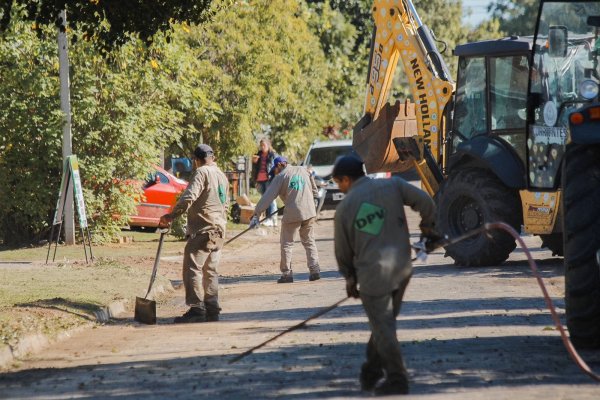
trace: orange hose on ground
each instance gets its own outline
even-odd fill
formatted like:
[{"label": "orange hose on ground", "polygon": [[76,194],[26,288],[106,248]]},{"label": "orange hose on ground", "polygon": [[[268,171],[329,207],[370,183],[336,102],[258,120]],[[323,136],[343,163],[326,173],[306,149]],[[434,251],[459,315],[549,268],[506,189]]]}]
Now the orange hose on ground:
[{"label": "orange hose on ground", "polygon": [[496,229],[503,230],[510,234],[519,244],[527,256],[530,269],[535,277],[542,292],[547,306],[550,311],[553,320],[556,327],[560,333],[563,344],[570,356],[582,371],[595,380],[600,382],[600,375],[594,373],[584,360],[580,356],[567,335],[541,277],[538,271],[537,265],[533,259],[529,250],[520,236],[510,225],[502,222],[488,223],[484,224],[484,230],[489,231]]}]

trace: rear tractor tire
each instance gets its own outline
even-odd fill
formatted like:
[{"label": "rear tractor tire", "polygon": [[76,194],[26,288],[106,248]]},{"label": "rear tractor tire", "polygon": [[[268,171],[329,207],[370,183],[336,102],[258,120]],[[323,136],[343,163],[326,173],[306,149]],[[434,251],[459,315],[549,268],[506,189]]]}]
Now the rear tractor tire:
[{"label": "rear tractor tire", "polygon": [[568,144],[565,156],[565,165],[563,173],[564,190],[565,272],[565,296],[567,323],[573,345],[583,348],[600,348],[600,266],[596,255],[600,248],[600,145],[586,145]]},{"label": "rear tractor tire", "polygon": [[[521,202],[517,191],[507,187],[492,173],[486,170],[473,168],[460,170],[450,174],[448,180],[444,182],[438,194],[438,209],[437,224],[441,232],[452,238],[459,236],[478,228],[485,223],[496,222],[505,222],[519,232],[522,221]],[[492,232],[479,234],[456,244],[446,247],[446,255],[454,259],[456,265],[471,266],[485,266],[498,265],[505,261],[516,246],[515,240],[506,232],[497,230]]]}]

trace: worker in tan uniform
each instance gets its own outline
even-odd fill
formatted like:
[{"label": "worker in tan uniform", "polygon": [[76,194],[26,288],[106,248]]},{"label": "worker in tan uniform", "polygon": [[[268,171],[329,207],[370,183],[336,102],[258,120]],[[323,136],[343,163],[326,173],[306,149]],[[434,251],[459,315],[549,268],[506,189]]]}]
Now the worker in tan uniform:
[{"label": "worker in tan uniform", "polygon": [[[371,179],[365,175],[362,161],[354,156],[345,156],[337,160],[333,170],[333,179],[346,196],[336,208],[334,227],[335,254],[340,272],[346,279],[346,288],[348,296],[361,299],[371,327],[371,336],[367,346],[366,361],[362,366],[360,377],[361,389],[370,391],[374,389],[377,395],[408,393],[408,378],[396,333],[396,318],[399,312],[403,296],[412,274],[410,236],[404,209],[405,204],[421,214],[420,227],[424,235],[432,240],[438,239],[434,229],[435,204],[428,194],[399,178],[381,179]],[[380,386],[375,386],[384,375],[388,377]]]},{"label": "worker in tan uniform", "polygon": [[228,184],[227,178],[214,161],[214,153],[211,147],[205,144],[200,144],[194,151],[193,160],[194,170],[188,186],[181,196],[171,212],[162,216],[158,227],[169,227],[173,220],[187,212],[187,228],[186,233],[187,243],[184,250],[183,275],[186,303],[190,308],[183,316],[175,318],[174,323],[186,323],[212,321],[218,321],[220,310],[218,298],[218,274],[217,269],[220,259],[227,222]]},{"label": "worker in tan uniform", "polygon": [[275,158],[270,174],[274,177],[255,208],[254,215],[250,223],[250,227],[258,225],[258,216],[268,208],[269,204],[279,196],[284,201],[284,208],[281,227],[280,238],[281,253],[280,268],[282,274],[277,283],[293,283],[292,260],[292,252],[295,233],[299,232],[301,242],[305,249],[306,253],[310,281],[320,280],[320,270],[317,249],[313,233],[316,215],[315,200],[318,194],[314,179],[305,167],[288,165],[286,157],[279,156]]}]

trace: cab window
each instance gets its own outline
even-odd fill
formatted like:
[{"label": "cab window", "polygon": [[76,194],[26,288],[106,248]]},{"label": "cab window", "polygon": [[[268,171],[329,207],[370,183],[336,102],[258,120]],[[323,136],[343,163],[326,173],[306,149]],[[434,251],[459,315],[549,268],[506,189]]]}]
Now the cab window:
[{"label": "cab window", "polygon": [[486,91],[486,77],[485,58],[481,57],[472,57],[459,59],[459,67],[457,88],[455,100],[454,117],[454,130],[458,135],[460,139],[469,139],[479,134],[483,134],[487,133],[487,114]]},{"label": "cab window", "polygon": [[490,95],[491,131],[502,130],[513,130],[515,129],[522,130],[524,134],[526,119],[526,101],[528,78],[528,62],[526,56],[520,55],[519,56],[499,57],[490,58]]}]

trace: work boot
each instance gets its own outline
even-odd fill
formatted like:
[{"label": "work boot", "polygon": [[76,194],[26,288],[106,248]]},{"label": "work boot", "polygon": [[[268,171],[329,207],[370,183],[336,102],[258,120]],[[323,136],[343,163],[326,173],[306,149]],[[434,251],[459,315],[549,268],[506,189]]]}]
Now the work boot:
[{"label": "work boot", "polygon": [[217,306],[209,306],[209,303],[206,303],[206,318],[207,322],[214,322],[219,321],[219,316],[221,308]]},{"label": "work boot", "polygon": [[399,378],[389,378],[385,380],[382,384],[375,388],[375,395],[380,396],[390,395],[395,394],[408,394],[409,392],[408,380],[404,376]]},{"label": "work boot", "polygon": [[290,274],[286,275],[282,275],[277,281],[277,283],[293,283],[293,276]]},{"label": "work boot", "polygon": [[318,272],[314,272],[316,273],[310,273],[309,277],[309,281],[315,281],[320,279],[320,273]]},{"label": "work boot", "polygon": [[309,266],[309,281],[315,281],[320,279],[320,268],[318,264],[317,265],[311,266]]},{"label": "work boot", "polygon": [[382,368],[376,369],[370,368],[364,364],[361,369],[360,378],[361,390],[366,391],[372,391],[375,387],[378,382],[384,375]]},{"label": "work boot", "polygon": [[207,318],[205,310],[197,307],[191,307],[188,311],[181,316],[174,319],[174,323],[195,323],[206,322]]}]

